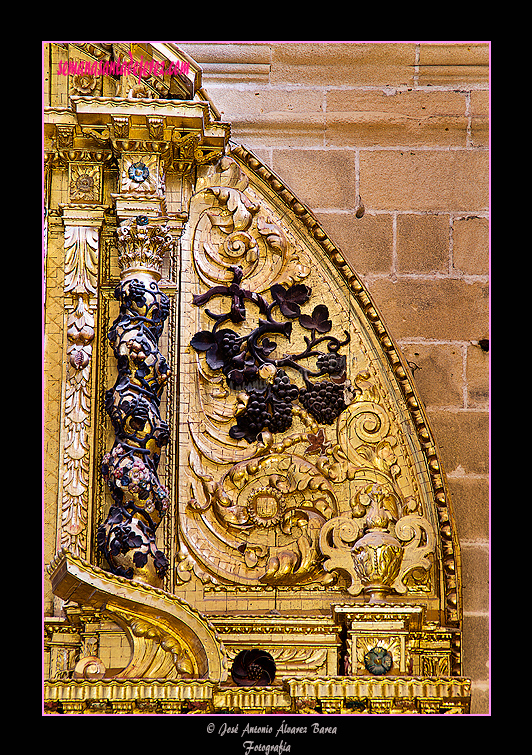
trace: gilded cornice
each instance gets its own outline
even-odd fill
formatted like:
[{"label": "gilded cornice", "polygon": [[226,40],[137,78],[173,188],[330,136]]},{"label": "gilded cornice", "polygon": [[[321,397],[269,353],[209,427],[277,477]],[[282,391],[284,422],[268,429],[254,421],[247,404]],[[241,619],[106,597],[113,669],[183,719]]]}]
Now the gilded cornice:
[{"label": "gilded cornice", "polygon": [[377,713],[441,713],[445,714],[468,713],[472,686],[468,680],[452,678],[435,679],[420,677],[409,679],[394,677],[379,678],[363,677],[310,677],[284,678],[283,683],[267,687],[225,688],[207,681],[165,681],[124,680],[76,681],[60,680],[45,682],[45,708],[47,712],[80,713],[199,713],[287,713],[310,714],[323,713],[338,714]]},{"label": "gilded cornice", "polygon": [[284,681],[292,696],[330,698],[410,698],[416,697],[429,698],[460,698],[469,696],[471,692],[471,682],[466,679],[453,677],[441,678],[426,678],[422,677],[408,678],[387,676],[383,678],[366,676],[364,677],[317,677],[286,679]]},{"label": "gilded cornice", "polygon": [[210,615],[209,619],[216,626],[218,633],[249,633],[272,634],[284,633],[323,634],[336,634],[340,631],[340,627],[334,624],[331,618],[323,617],[288,616],[276,617],[271,616],[259,618],[252,616],[240,616],[236,615],[226,616]]},{"label": "gilded cornice", "polygon": [[69,98],[80,123],[84,116],[108,115],[117,116],[126,116],[134,113],[137,118],[155,116],[166,118],[169,125],[175,125],[185,128],[191,125],[190,120],[200,118],[203,122],[204,133],[206,137],[221,137],[225,140],[229,138],[230,132],[230,124],[214,120],[209,103],[204,101],[151,99],[147,98],[98,97],[74,96]]}]

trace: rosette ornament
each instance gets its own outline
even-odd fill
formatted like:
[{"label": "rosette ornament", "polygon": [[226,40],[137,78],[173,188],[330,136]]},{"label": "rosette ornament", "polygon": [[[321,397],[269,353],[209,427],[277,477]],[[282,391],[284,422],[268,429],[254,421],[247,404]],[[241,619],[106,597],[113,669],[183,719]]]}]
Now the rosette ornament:
[{"label": "rosette ornament", "polygon": [[276,666],[273,657],[266,651],[259,649],[250,649],[239,652],[235,658],[231,670],[231,675],[235,684],[246,687],[255,686],[266,686],[272,684],[274,680],[276,672]]},{"label": "rosette ornament", "polygon": [[368,651],[364,656],[364,665],[369,672],[374,675],[385,675],[391,668],[393,664],[393,658],[389,651],[383,647],[376,646]]}]

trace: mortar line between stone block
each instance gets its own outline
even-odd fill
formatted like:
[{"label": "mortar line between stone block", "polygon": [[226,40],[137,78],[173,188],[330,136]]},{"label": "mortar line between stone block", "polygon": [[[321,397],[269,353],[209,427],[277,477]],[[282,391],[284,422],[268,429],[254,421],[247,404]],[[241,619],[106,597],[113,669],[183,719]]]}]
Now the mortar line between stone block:
[{"label": "mortar line between stone block", "polygon": [[358,203],[358,197],[360,194],[360,168],[359,151],[360,150],[356,149],[354,154],[355,162],[355,205],[359,204]]},{"label": "mortar line between stone block", "polygon": [[467,371],[468,345],[465,344],[461,346],[462,352],[462,396],[464,408],[467,409],[469,408],[468,394]]},{"label": "mortar line between stone block", "polygon": [[451,405],[445,405],[429,404],[424,406],[428,412],[445,412],[451,414],[463,414],[468,413],[489,414],[489,408],[475,407],[467,407]]},{"label": "mortar line between stone block", "polygon": [[[433,209],[435,210],[421,210],[411,209],[401,210],[366,208],[365,215],[391,215],[395,212],[398,215],[414,215],[421,216],[450,215],[453,221],[455,220],[468,219],[472,217],[489,219],[490,215],[489,211],[460,211]],[[350,214],[353,210],[348,207],[340,207],[329,206],[325,207],[314,207],[313,212],[327,213]]]},{"label": "mortar line between stone block", "polygon": [[[459,281],[468,285],[472,285],[476,283],[489,283],[489,275],[470,275],[462,274],[457,272],[453,274],[435,272],[431,274],[419,273],[397,273],[396,277],[392,278],[392,282],[403,281]],[[363,276],[366,282],[370,283],[376,280],[390,279],[389,273],[370,273]]]},{"label": "mortar line between stone block", "polygon": [[397,267],[398,263],[397,250],[397,212],[394,212],[392,218],[392,249],[391,272],[391,276],[392,280],[397,279]]},{"label": "mortar line between stone block", "polygon": [[490,615],[489,611],[484,612],[480,611],[465,611],[464,609],[463,616],[466,617],[489,617]]},{"label": "mortar line between stone block", "polygon": [[454,470],[446,472],[446,477],[451,480],[475,480],[490,481],[490,473],[480,473],[460,471],[460,472]]},{"label": "mortar line between stone block", "polygon": [[465,114],[468,120],[466,131],[466,147],[472,147],[472,126],[471,103],[471,93],[469,90],[465,95]]},{"label": "mortar line between stone block", "polygon": [[[337,145],[331,144],[326,146],[328,151],[352,151],[377,152],[381,151],[393,152],[426,152],[430,151],[439,152],[456,152],[460,151],[475,152],[489,152],[489,146],[459,146],[451,145],[447,146],[409,145],[401,145],[383,146],[379,145],[358,147],[349,145]],[[323,145],[299,145],[295,147],[282,145],[273,147],[278,151],[316,151],[323,150]]]},{"label": "mortar line between stone block", "polygon": [[[400,83],[396,85],[384,84],[375,85],[347,84],[322,84],[316,85],[287,82],[272,83],[268,82],[267,89],[273,93],[277,91],[282,92],[327,91],[345,91],[378,92],[394,90],[399,93],[406,92],[412,89],[408,84]],[[474,91],[489,91],[489,84],[469,82],[469,83],[436,84],[432,85],[420,85],[416,87],[416,91],[429,93],[446,92],[466,93]],[[204,73],[203,79],[205,87],[208,91],[227,88],[228,82],[224,80],[216,80],[213,74]],[[237,81],[231,83],[231,88],[236,91],[253,89],[264,85],[264,81]]]},{"label": "mortar line between stone block", "polygon": [[414,337],[408,338],[401,338],[396,341],[399,346],[406,345],[431,345],[453,346],[459,348],[466,347],[472,343],[468,340],[435,339],[420,337]]}]

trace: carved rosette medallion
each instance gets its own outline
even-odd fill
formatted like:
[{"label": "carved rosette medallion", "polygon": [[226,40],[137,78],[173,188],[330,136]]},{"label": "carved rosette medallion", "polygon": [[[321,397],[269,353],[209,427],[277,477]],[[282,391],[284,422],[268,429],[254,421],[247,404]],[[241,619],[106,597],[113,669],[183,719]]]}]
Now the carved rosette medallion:
[{"label": "carved rosette medallion", "polygon": [[123,154],[121,162],[120,189],[123,194],[144,195],[155,195],[159,190],[159,155],[141,152],[137,153],[128,153]]},{"label": "carved rosette medallion", "polygon": [[100,202],[102,193],[102,169],[101,164],[95,163],[69,163],[69,196],[71,202]]}]

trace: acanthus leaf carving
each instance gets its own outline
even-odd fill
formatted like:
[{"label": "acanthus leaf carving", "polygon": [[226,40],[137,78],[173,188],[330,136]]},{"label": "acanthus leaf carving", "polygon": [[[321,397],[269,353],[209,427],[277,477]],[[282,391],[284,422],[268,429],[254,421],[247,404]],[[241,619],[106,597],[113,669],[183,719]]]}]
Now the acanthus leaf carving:
[{"label": "acanthus leaf carving", "polygon": [[66,225],[65,230],[65,293],[87,293],[95,295],[97,290],[98,262],[98,240],[99,236],[97,228],[74,225]]},{"label": "acanthus leaf carving", "polygon": [[65,267],[64,291],[68,298],[65,307],[66,351],[67,361],[64,401],[63,469],[60,502],[58,537],[58,547],[67,547],[77,556],[86,556],[89,495],[90,463],[91,386],[92,351],[95,334],[96,295],[98,275],[99,230],[97,224],[84,226],[69,223],[70,217],[67,211],[64,232]]}]

